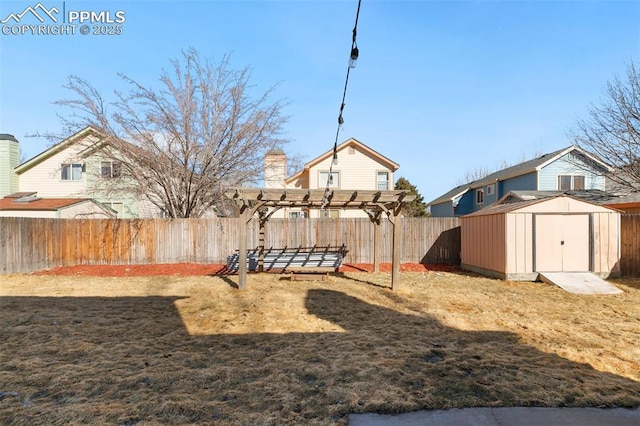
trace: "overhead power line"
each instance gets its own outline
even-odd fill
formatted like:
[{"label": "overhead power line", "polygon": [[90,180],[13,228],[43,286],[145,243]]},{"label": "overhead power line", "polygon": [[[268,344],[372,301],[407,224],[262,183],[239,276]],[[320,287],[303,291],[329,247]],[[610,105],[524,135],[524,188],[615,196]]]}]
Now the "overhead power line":
[{"label": "overhead power line", "polygon": [[361,0],[358,0],[357,10],[352,35],[352,41],[346,75],[342,99],[339,110],[338,123],[333,149],[333,154],[331,162],[325,191],[322,202],[322,208],[326,207],[330,193],[330,187],[333,182],[333,166],[338,164],[337,147],[341,129],[344,122],[343,113],[345,105],[346,95],[348,86],[350,71],[356,67],[356,63],[359,55],[359,51],[356,40],[357,36],[357,28],[360,9],[361,4]]}]

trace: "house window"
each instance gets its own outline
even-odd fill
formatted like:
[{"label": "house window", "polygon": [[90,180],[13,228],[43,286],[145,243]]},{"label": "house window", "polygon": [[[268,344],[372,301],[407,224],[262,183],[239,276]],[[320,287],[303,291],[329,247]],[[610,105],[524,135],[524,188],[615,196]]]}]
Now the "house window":
[{"label": "house window", "polygon": [[322,209],[324,210],[320,210],[319,218],[339,218],[339,210],[335,209]]},{"label": "house window", "polygon": [[300,218],[305,218],[305,213],[302,211],[291,211],[293,212],[289,212],[289,218],[293,219]]},{"label": "house window", "polygon": [[319,188],[327,187],[327,181],[329,181],[328,187],[333,188],[339,188],[339,172],[332,172],[331,175],[327,172],[319,172]]},{"label": "house window", "polygon": [[491,184],[486,187],[487,193],[487,195],[493,195],[495,192],[495,184]]},{"label": "house window", "polygon": [[117,214],[116,215],[117,218],[122,218],[124,213],[124,204],[121,202],[103,202],[102,204],[115,210]]},{"label": "house window", "polygon": [[60,179],[67,181],[77,181],[82,180],[82,164],[74,164],[69,163],[61,165],[61,174]]},{"label": "house window", "polygon": [[101,177],[106,179],[117,178],[121,176],[121,172],[122,166],[120,162],[109,161],[101,162]]},{"label": "house window", "polygon": [[389,188],[389,173],[387,172],[377,172],[377,190],[388,190]]},{"label": "house window", "polygon": [[585,176],[581,175],[558,175],[558,190],[564,191],[571,190],[585,190]]},{"label": "house window", "polygon": [[484,193],[483,189],[477,189],[476,192],[476,204],[483,204],[484,200]]}]

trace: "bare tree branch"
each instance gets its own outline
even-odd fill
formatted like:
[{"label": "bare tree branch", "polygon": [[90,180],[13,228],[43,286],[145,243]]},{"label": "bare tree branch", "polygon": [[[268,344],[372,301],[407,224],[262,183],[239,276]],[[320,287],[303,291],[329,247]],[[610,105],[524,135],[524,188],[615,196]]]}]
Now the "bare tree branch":
[{"label": "bare tree branch", "polygon": [[113,190],[127,192],[146,199],[170,217],[199,217],[222,202],[225,188],[255,183],[261,179],[264,153],[287,142],[279,136],[288,117],[282,115],[283,101],[270,102],[273,87],[256,97],[252,96],[255,88],[249,85],[250,69],[232,70],[227,54],[216,65],[201,57],[196,50],[190,49],[182,52],[181,58],[172,60],[170,71],[163,70],[160,77],[161,89],[148,87],[125,75],[119,75],[130,88],[127,93],[115,93],[116,100],[109,105],[113,112],[109,114],[102,96],[89,82],[72,75],[65,87],[75,94],[75,98],[58,101],[58,105],[71,108],[72,114],[63,118],[68,130],[92,126],[102,135],[100,156],[122,164],[118,179],[95,179],[101,186],[100,191]]},{"label": "bare tree branch", "polygon": [[589,118],[577,121],[575,128],[572,132],[572,137],[577,144],[596,155],[611,165],[615,170],[606,177],[615,184],[615,190],[622,192],[634,192],[640,190],[640,73],[632,62],[627,67],[626,80],[622,81],[617,77],[612,81],[608,82],[603,98],[599,104],[592,104],[589,113]]}]

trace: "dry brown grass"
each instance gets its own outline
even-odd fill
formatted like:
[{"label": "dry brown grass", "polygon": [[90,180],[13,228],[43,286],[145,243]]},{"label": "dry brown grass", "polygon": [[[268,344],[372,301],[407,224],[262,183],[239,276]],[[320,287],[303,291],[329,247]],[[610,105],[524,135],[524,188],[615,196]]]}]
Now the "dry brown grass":
[{"label": "dry brown grass", "polygon": [[349,273],[326,282],[292,282],[280,275],[250,275],[248,291],[241,292],[231,287],[237,277],[160,277],[106,278],[11,275],[0,277],[0,424],[159,424],[315,424],[344,423],[348,412],[397,412],[421,409],[481,406],[640,406],[640,281],[619,282],[624,295],[578,296],[546,284],[512,283],[452,273],[403,273],[404,288],[396,293],[379,286],[388,282],[389,274]]}]

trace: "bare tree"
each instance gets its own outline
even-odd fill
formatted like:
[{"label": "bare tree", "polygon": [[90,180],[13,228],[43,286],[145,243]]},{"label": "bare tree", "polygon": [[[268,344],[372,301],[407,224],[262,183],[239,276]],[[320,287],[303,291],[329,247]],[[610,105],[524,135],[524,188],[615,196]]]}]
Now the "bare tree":
[{"label": "bare tree", "polygon": [[491,173],[488,167],[475,167],[475,168],[466,172],[463,177],[457,180],[456,185],[464,185],[481,179],[487,176]]},{"label": "bare tree", "polygon": [[640,73],[631,61],[627,68],[626,80],[621,80],[617,77],[612,81],[608,82],[604,97],[598,105],[592,104],[589,111],[589,118],[578,121],[572,136],[576,143],[585,149],[595,154],[613,167],[614,171],[607,176],[619,189],[628,192],[634,192],[640,190]]},{"label": "bare tree", "polygon": [[[271,102],[272,88],[254,97],[255,88],[249,85],[250,69],[231,70],[227,54],[216,65],[201,57],[195,49],[182,51],[181,58],[172,60],[170,72],[163,71],[160,78],[161,88],[155,89],[144,85],[125,75],[119,75],[130,88],[128,93],[116,92],[116,101],[107,105],[100,93],[87,81],[75,76],[70,77],[65,87],[73,92],[77,98],[60,101],[56,104],[72,108],[74,114],[64,119],[68,131],[90,126],[97,130],[101,140],[99,156],[112,160],[112,169],[100,172],[113,179],[95,179],[103,186],[102,191],[110,190],[127,192],[145,198],[170,217],[199,217],[215,207],[226,211],[223,192],[226,188],[254,183],[262,178],[264,153],[285,143],[279,136],[287,117],[282,115],[283,101]],[[114,112],[107,112],[108,105]]]}]

